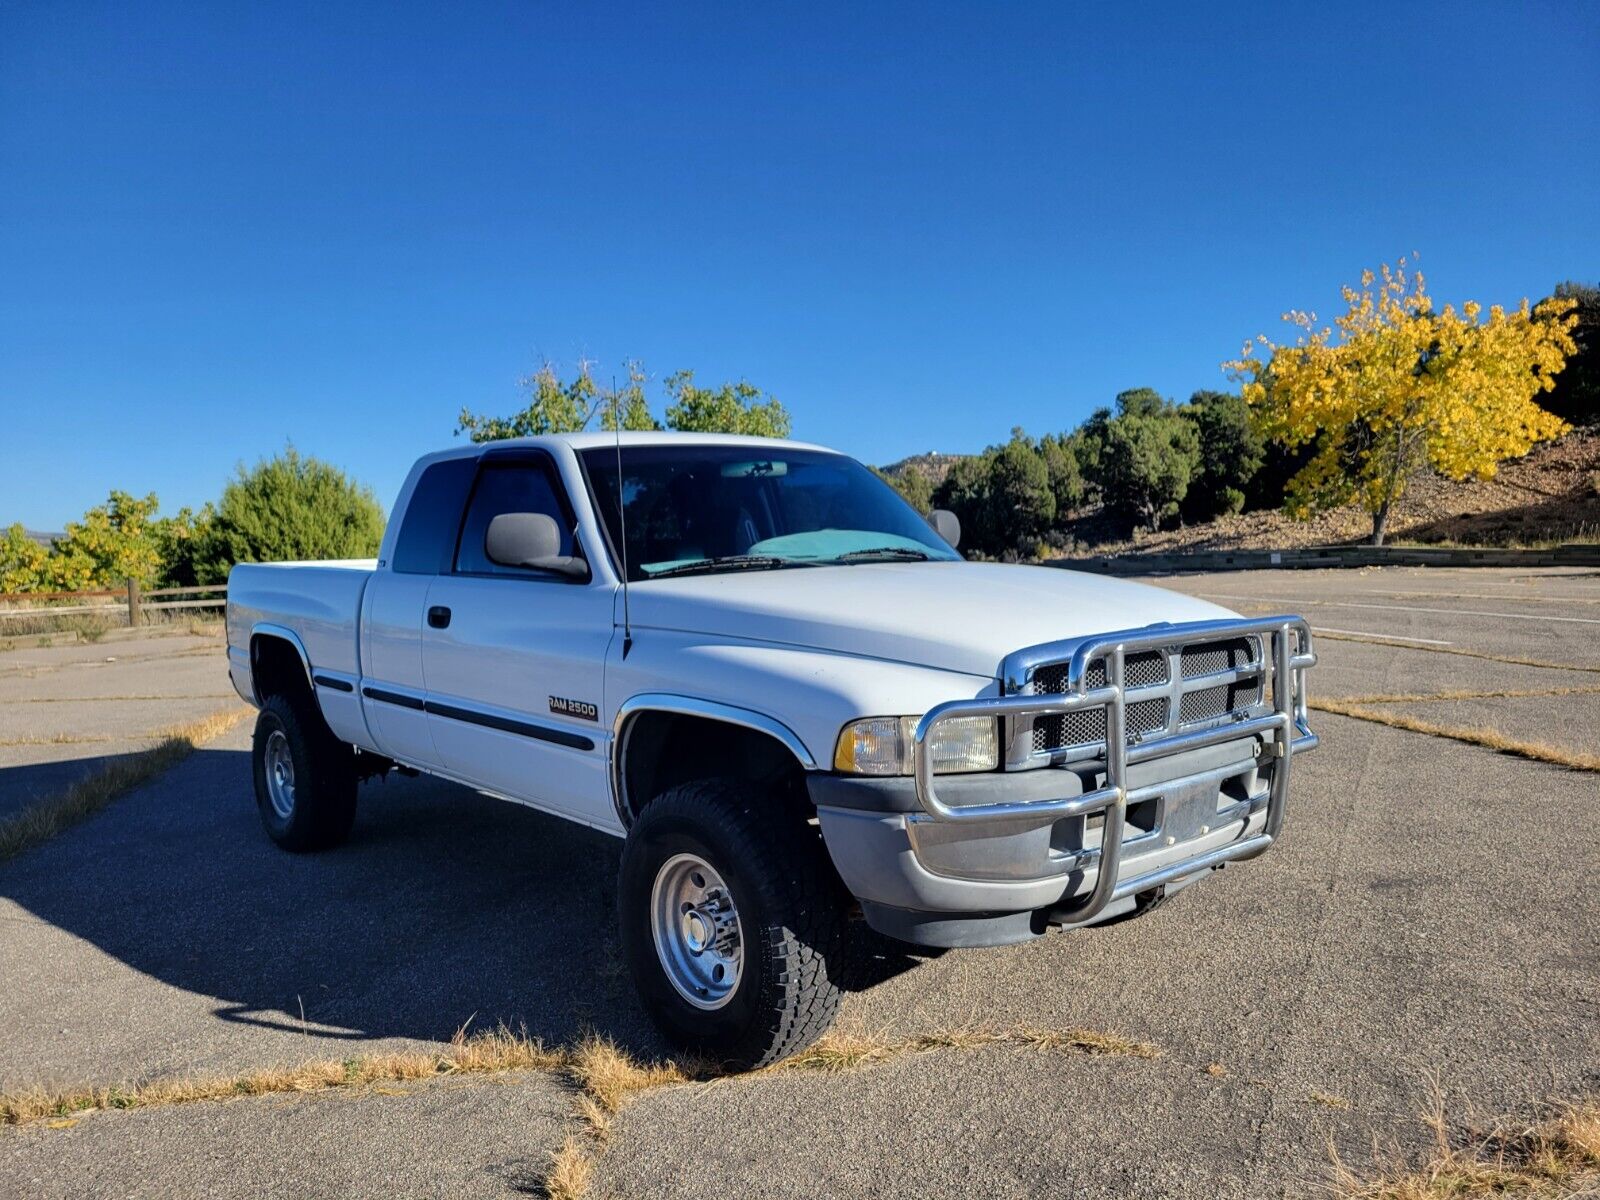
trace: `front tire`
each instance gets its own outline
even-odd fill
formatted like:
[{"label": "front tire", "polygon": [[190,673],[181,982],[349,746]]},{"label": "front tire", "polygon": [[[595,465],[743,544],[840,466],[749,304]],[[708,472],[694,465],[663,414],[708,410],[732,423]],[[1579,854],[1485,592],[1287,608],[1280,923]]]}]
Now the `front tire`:
[{"label": "front tire", "polygon": [[318,717],[310,721],[284,696],[271,696],[260,711],[253,735],[252,760],[256,800],[265,830],[275,843],[289,851],[304,852],[330,848],[345,841],[355,816],[357,781],[352,750],[335,738]]},{"label": "front tire", "polygon": [[648,805],[629,833],[619,871],[619,914],[622,949],[644,1006],[667,1038],[683,1049],[738,1068],[760,1067],[798,1052],[816,1040],[833,1021],[841,997],[834,966],[842,961],[844,896],[815,828],[801,819],[783,799],[737,782],[710,780],[673,787]]}]

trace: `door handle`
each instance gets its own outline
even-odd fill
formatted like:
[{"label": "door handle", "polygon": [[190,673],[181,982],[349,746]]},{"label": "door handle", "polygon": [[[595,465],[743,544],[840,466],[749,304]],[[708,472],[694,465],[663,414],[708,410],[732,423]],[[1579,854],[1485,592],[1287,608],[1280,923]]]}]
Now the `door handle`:
[{"label": "door handle", "polygon": [[427,615],[428,626],[439,629],[447,628],[450,624],[452,613],[449,607],[436,605],[428,608]]}]

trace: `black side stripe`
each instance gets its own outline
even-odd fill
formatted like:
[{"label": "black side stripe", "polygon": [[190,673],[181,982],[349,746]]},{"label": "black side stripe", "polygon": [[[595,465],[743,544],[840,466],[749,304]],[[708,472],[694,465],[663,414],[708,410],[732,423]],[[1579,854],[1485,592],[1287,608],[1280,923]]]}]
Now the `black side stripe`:
[{"label": "black side stripe", "polygon": [[348,693],[353,692],[355,686],[349,682],[325,675],[319,674],[314,676],[314,681],[317,686],[325,687],[338,691]]},{"label": "black side stripe", "polygon": [[374,700],[428,713],[450,719],[478,725],[584,751],[593,751],[595,744],[592,739],[575,733],[492,714],[435,702],[426,702],[418,697],[363,686],[363,695]]},{"label": "black side stripe", "polygon": [[362,692],[364,697],[377,701],[419,711],[424,710],[424,703],[421,698],[364,686]]},{"label": "black side stripe", "polygon": [[427,712],[451,719],[483,726],[581,750],[592,750],[595,744],[590,738],[562,730],[477,711],[429,701],[425,706]]}]

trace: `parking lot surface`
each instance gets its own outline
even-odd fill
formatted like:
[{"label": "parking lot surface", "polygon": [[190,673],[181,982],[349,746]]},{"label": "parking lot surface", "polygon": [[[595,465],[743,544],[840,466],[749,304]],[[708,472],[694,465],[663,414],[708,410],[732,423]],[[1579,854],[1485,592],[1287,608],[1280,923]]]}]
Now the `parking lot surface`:
[{"label": "parking lot surface", "polygon": [[[1452,1104],[1494,1114],[1600,1090],[1600,841],[1595,822],[1600,776],[1444,737],[1318,711],[1322,748],[1297,762],[1284,841],[1263,859],[1224,871],[1143,918],[1010,947],[922,957],[884,947],[847,999],[841,1027],[887,1041],[964,1028],[1108,1029],[1155,1045],[1160,1056],[1093,1055],[1005,1045],[909,1052],[851,1070],[769,1072],[651,1090],[622,1112],[596,1155],[594,1196],[1261,1196],[1326,1194],[1331,1145],[1348,1164],[1369,1163],[1375,1142],[1413,1148],[1431,1136],[1418,1120],[1436,1082]],[[249,786],[246,724],[86,822],[0,867],[0,1091],[121,1083],[438,1045],[462,1027],[514,1026],[558,1045],[598,1030],[644,1060],[666,1055],[638,1008],[617,956],[612,891],[620,842],[426,777],[366,785],[352,841],[331,855],[285,856],[260,834]],[[535,1195],[550,1155],[580,1125],[565,1076],[527,1072],[94,1114],[0,1130],[0,1195]],[[1600,578],[1593,572],[1390,569],[1361,572],[1249,572],[1152,580],[1253,615],[1301,611],[1320,634],[1312,695],[1466,731],[1486,729],[1572,755],[1600,754]],[[0,799],[37,795],[34,735],[129,736],[231,703],[218,643],[0,654],[0,710],[18,756],[0,760]],[[59,760],[80,761],[107,751],[89,742],[57,744]]]}]

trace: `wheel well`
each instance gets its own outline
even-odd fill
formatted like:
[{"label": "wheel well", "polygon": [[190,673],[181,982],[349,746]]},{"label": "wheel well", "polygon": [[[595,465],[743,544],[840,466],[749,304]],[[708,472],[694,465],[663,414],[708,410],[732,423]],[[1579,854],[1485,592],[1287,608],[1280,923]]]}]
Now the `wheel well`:
[{"label": "wheel well", "polygon": [[650,801],[668,789],[691,780],[712,777],[743,780],[769,788],[809,806],[803,767],[789,748],[770,734],[714,718],[662,711],[645,711],[631,718],[623,730],[618,749],[620,759],[618,807],[625,823],[630,824]]},{"label": "wheel well", "polygon": [[251,660],[254,689],[258,700],[264,703],[270,696],[281,695],[302,711],[321,714],[311,690],[306,666],[295,646],[286,639],[269,634],[256,634],[251,641]]}]

